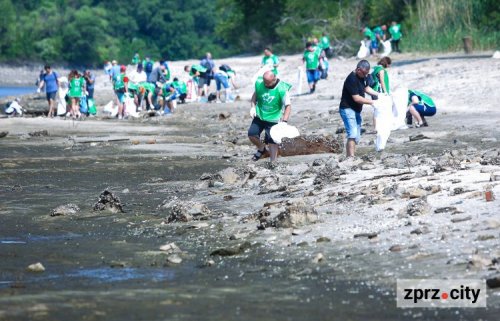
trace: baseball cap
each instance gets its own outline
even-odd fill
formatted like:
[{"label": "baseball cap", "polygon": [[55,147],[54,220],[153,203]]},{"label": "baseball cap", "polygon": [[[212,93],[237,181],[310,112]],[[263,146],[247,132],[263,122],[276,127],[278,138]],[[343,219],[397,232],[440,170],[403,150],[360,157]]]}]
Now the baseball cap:
[{"label": "baseball cap", "polygon": [[126,71],[126,66],[124,65],[122,65],[121,64],[120,69],[121,72]]}]

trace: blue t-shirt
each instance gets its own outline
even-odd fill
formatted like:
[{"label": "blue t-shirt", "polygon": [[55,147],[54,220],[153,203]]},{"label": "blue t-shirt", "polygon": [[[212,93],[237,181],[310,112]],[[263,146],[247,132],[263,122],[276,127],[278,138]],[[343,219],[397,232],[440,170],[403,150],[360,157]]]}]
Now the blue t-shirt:
[{"label": "blue t-shirt", "polygon": [[86,83],[87,89],[94,89],[95,81],[96,78],[93,73],[91,73],[89,78],[90,78],[91,81],[92,79],[92,83],[89,83],[86,78]]},{"label": "blue t-shirt", "polygon": [[120,66],[118,65],[114,65],[111,70],[111,76],[113,80],[117,80],[116,79],[121,72],[120,71]]},{"label": "blue t-shirt", "polygon": [[49,74],[45,73],[42,78],[43,82],[44,80],[46,91],[46,93],[50,93],[57,92],[58,90],[57,77],[58,79],[57,73],[53,71]]}]

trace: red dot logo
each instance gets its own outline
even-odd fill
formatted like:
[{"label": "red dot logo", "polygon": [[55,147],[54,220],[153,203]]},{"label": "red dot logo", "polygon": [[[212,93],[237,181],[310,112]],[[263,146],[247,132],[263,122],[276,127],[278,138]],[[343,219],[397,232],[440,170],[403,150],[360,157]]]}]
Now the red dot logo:
[{"label": "red dot logo", "polygon": [[444,292],[443,292],[441,296],[442,299],[445,300],[448,298],[448,293]]}]

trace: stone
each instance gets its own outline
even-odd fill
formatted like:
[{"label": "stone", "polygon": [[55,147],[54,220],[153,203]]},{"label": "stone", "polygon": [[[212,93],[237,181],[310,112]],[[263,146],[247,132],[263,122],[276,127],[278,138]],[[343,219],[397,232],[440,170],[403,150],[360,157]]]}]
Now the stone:
[{"label": "stone", "polygon": [[284,138],[280,146],[279,155],[284,157],[288,156],[305,155],[315,154],[330,153],[341,153],[343,149],[343,142],[338,141],[337,139],[329,136],[308,135],[310,136],[300,136],[292,139],[288,138]]},{"label": "stone", "polygon": [[231,117],[231,113],[229,112],[222,112],[218,115],[218,119],[221,120],[226,120],[230,118]]},{"label": "stone", "polygon": [[486,283],[489,288],[496,288],[500,287],[500,275],[494,277],[486,279]]},{"label": "stone", "polygon": [[45,267],[39,262],[32,264],[27,267],[27,271],[30,272],[36,273],[40,273],[45,271]]},{"label": "stone", "polygon": [[30,132],[27,134],[31,137],[38,137],[49,136],[49,134],[47,130],[42,130],[38,131]]},{"label": "stone", "polygon": [[486,241],[492,239],[494,239],[497,238],[493,235],[479,235],[476,239],[476,241]]},{"label": "stone", "polygon": [[376,168],[377,167],[373,164],[368,162],[361,162],[363,163],[359,164],[359,169],[364,170],[371,170]]},{"label": "stone", "polygon": [[412,188],[406,191],[405,195],[409,198],[412,199],[421,198],[427,196],[428,192],[426,190],[416,187],[418,188]]},{"label": "stone", "polygon": [[490,178],[491,183],[492,182],[495,181],[500,181],[500,173],[491,173]]},{"label": "stone", "polygon": [[448,213],[457,211],[457,208],[455,207],[440,207],[442,208],[438,208],[434,210],[434,213],[438,214],[443,213]]},{"label": "stone", "polygon": [[477,254],[474,254],[471,258],[468,263],[468,266],[471,267],[482,269],[484,269],[492,265],[493,263],[493,261],[491,259],[483,257]]},{"label": "stone", "polygon": [[172,254],[167,257],[167,262],[173,264],[178,264],[182,263],[182,258],[177,254]]},{"label": "stone", "polygon": [[6,137],[9,133],[8,131],[3,131],[1,132],[0,133],[0,138],[2,138]]},{"label": "stone", "polygon": [[403,247],[402,249],[402,246],[397,244],[398,245],[392,245],[389,249],[389,251],[394,252],[398,252],[402,251]]},{"label": "stone", "polygon": [[190,201],[185,202],[177,202],[171,209],[170,214],[167,218],[167,223],[178,222],[188,222],[194,220],[200,220],[207,219],[211,212],[206,205],[196,202]]},{"label": "stone", "polygon": [[250,248],[251,248],[251,246],[250,242],[245,242],[237,246],[225,248],[221,248],[213,251],[210,254],[210,256],[232,256],[236,255],[241,254],[246,250]]},{"label": "stone", "polygon": [[411,142],[421,140],[430,139],[430,138],[422,134],[418,134],[418,135],[409,136],[409,141]]},{"label": "stone", "polygon": [[330,238],[326,237],[320,237],[316,239],[316,243],[324,243],[331,242]]},{"label": "stone", "polygon": [[160,246],[160,250],[169,253],[167,254],[180,253],[182,252],[180,248],[174,243],[172,243],[174,242],[170,243]]},{"label": "stone", "polygon": [[325,259],[323,254],[322,253],[318,253],[318,255],[317,253],[313,259],[312,258],[312,263],[317,264],[321,262]]},{"label": "stone", "polygon": [[426,197],[423,197],[410,202],[409,202],[407,206],[403,208],[401,214],[405,215],[414,216],[418,216],[427,214],[430,212],[431,208],[427,201]]},{"label": "stone", "polygon": [[414,234],[418,235],[431,233],[430,232],[430,231],[428,227],[426,226],[422,227],[420,227],[416,229],[411,231],[410,234]]},{"label": "stone", "polygon": [[234,168],[229,167],[217,173],[219,174],[220,178],[224,184],[230,184],[228,185],[234,184],[242,179],[240,177],[236,172]]},{"label": "stone", "polygon": [[112,268],[124,268],[128,265],[125,262],[121,261],[111,261],[109,265]]},{"label": "stone", "polygon": [[62,216],[73,215],[79,212],[80,208],[75,204],[71,203],[67,204],[58,206],[52,210],[50,216]]},{"label": "stone", "polygon": [[294,228],[310,224],[317,222],[318,218],[318,214],[312,205],[306,204],[303,200],[298,202],[287,205],[284,211],[277,215],[277,217],[271,222],[271,226],[279,228]]},{"label": "stone", "polygon": [[94,205],[93,210],[96,211],[102,211],[106,210],[111,212],[112,213],[124,213],[124,212],[120,199],[112,192],[107,189],[105,189],[100,195],[98,201]]},{"label": "stone", "polygon": [[369,239],[370,239],[374,238],[378,236],[378,233],[374,232],[370,232],[366,233],[359,233],[354,235],[354,238],[358,238],[365,237]]},{"label": "stone", "polygon": [[457,223],[467,221],[472,219],[472,216],[465,216],[463,217],[456,217],[451,219],[452,224],[453,223]]}]

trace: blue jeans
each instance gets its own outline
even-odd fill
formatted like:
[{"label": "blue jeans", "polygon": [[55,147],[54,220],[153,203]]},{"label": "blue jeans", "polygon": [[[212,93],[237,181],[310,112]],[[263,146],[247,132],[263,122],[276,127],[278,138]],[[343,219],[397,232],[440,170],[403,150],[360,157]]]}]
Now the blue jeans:
[{"label": "blue jeans", "polygon": [[362,120],[361,113],[357,112],[350,108],[340,108],[339,111],[345,127],[348,140],[349,139],[354,139],[357,145],[359,143],[361,135],[361,130]]},{"label": "blue jeans", "polygon": [[217,72],[214,76],[215,82],[216,80],[216,87],[217,91],[220,91],[222,86],[226,89],[228,89],[229,88],[228,77],[218,73]]}]

